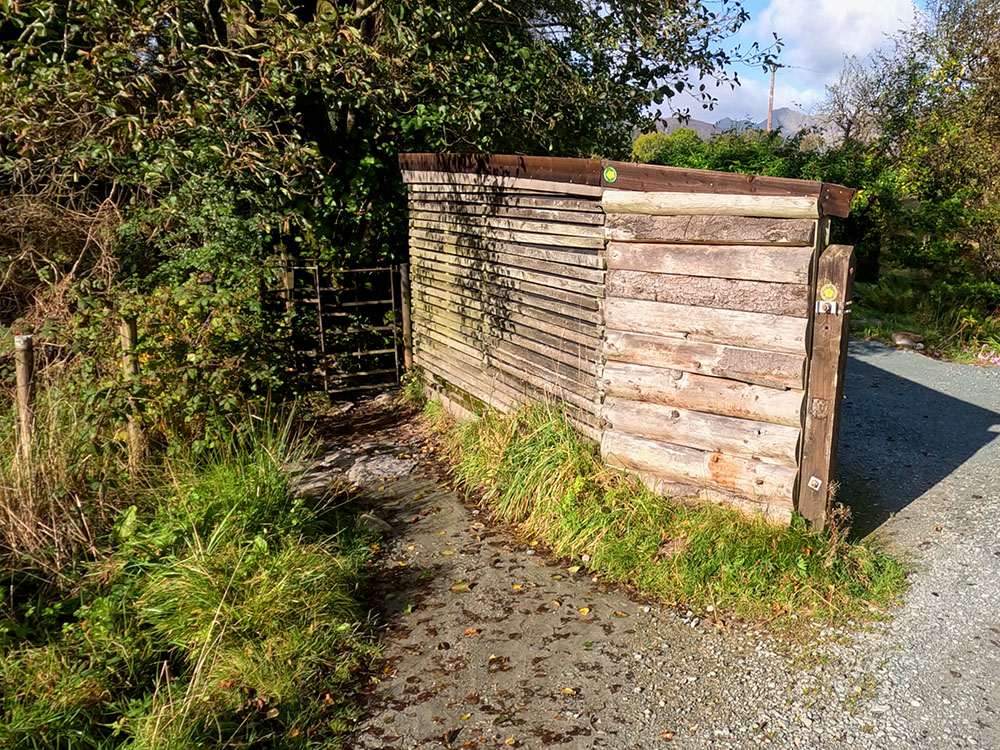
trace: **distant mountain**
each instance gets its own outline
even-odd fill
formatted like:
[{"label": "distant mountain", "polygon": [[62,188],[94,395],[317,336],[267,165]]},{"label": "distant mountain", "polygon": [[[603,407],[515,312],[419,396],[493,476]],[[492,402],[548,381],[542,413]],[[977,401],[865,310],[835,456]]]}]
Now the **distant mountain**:
[{"label": "distant mountain", "polygon": [[[726,116],[713,123],[692,118],[683,122],[677,118],[663,118],[657,121],[656,126],[657,132],[670,133],[682,128],[693,129],[703,141],[723,133],[731,132],[740,133],[750,130],[764,130],[766,126],[766,119],[757,122],[747,119],[735,119]],[[784,136],[792,136],[805,129],[815,128],[828,142],[834,142],[836,138],[835,132],[822,119],[791,108],[783,107],[772,111],[772,130],[779,130]]]}]

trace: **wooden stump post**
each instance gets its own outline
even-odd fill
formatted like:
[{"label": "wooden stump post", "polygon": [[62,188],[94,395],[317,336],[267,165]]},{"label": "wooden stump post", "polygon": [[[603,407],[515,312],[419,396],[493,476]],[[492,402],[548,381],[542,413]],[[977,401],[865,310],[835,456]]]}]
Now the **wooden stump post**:
[{"label": "wooden stump post", "polygon": [[33,406],[34,394],[34,368],[33,335],[21,335],[14,337],[16,385],[16,402],[18,414],[19,437],[18,446],[18,462],[26,468],[30,465],[34,422]]},{"label": "wooden stump post", "polygon": [[798,492],[798,512],[817,529],[824,528],[830,499],[830,487],[834,477],[840,412],[847,354],[850,308],[855,268],[853,246],[831,245],[822,252],[818,266],[811,358],[805,402],[805,415]]},{"label": "wooden stump post", "polygon": [[[134,477],[138,474],[144,462],[146,451],[146,439],[136,415],[135,401],[130,393],[129,398],[129,414],[127,418],[127,437],[129,453],[129,474]],[[132,318],[127,318],[122,321],[120,330],[122,351],[122,367],[124,375],[130,386],[139,374],[139,363],[134,351],[138,342],[136,320]]]},{"label": "wooden stump post", "polygon": [[401,263],[400,268],[401,308],[404,367],[408,370],[412,368],[413,364],[412,329],[410,308],[411,304],[411,294],[409,270],[409,263]]}]

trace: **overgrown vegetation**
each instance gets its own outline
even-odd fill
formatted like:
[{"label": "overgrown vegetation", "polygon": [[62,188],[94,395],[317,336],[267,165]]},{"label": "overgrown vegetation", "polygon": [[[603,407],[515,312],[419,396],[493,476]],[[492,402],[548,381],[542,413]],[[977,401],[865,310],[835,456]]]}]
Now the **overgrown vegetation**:
[{"label": "overgrown vegetation", "polygon": [[[137,483],[107,481],[101,513],[116,513],[108,534],[80,530],[91,560],[73,567],[51,565],[60,573],[55,582],[38,577],[39,548],[24,550],[35,562],[8,572],[0,604],[0,745],[11,748],[74,748],[305,747],[337,745],[351,725],[358,672],[375,650],[361,603],[373,539],[355,528],[350,514],[328,501],[309,502],[294,496],[288,471],[305,457],[282,421],[265,420],[206,451],[177,453]],[[5,450],[0,477],[7,520],[25,509],[14,502],[44,493],[53,505],[39,523],[66,523],[52,515],[64,512],[93,528],[99,517],[91,505],[99,495],[80,484],[81,475],[72,469],[77,446],[55,431],[66,424],[63,416],[45,425],[46,467],[66,466],[68,471],[26,488]]]},{"label": "overgrown vegetation", "polygon": [[786,621],[793,615],[834,621],[879,617],[887,606],[895,603],[905,588],[905,570],[898,561],[862,542],[850,542],[843,524],[823,533],[810,531],[798,520],[789,527],[777,527],[760,517],[750,518],[736,510],[707,504],[688,505],[670,501],[646,489],[638,480],[602,466],[596,447],[577,434],[559,411],[544,405],[533,405],[508,416],[488,411],[478,420],[448,426],[445,434],[458,482],[489,505],[499,519],[550,545],[556,555],[573,557],[590,556],[585,566],[609,580],[625,582],[668,602],[727,617]]}]

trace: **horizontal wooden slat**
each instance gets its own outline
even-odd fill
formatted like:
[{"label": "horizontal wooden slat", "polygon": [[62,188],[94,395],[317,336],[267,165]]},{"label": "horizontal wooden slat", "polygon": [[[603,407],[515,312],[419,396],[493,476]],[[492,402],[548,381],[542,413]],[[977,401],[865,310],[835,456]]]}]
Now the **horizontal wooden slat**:
[{"label": "horizontal wooden slat", "polygon": [[634,300],[611,297],[605,301],[605,318],[608,329],[747,347],[771,351],[804,354],[807,320],[803,318],[728,310],[720,310],[644,300]]},{"label": "horizontal wooden slat", "polygon": [[510,362],[498,360],[484,368],[477,369],[466,361],[452,357],[453,351],[433,340],[417,337],[415,362],[420,365],[438,373],[440,377],[455,383],[472,395],[503,410],[506,404],[531,400],[551,400],[562,401],[575,419],[588,426],[595,435],[599,422],[599,406],[595,401],[557,383],[533,373],[530,368],[517,361]]},{"label": "horizontal wooden slat", "polygon": [[754,385],[734,380],[651,366],[610,361],[605,364],[601,386],[607,396],[702,411],[796,427],[801,426],[802,390],[786,390]]},{"label": "horizontal wooden slat", "polygon": [[537,294],[532,290],[522,291],[529,285],[521,284],[518,289],[510,288],[502,288],[490,283],[475,283],[467,279],[462,279],[463,284],[457,285],[455,279],[426,267],[420,275],[411,268],[411,279],[412,283],[441,296],[456,297],[463,305],[468,300],[479,300],[481,304],[500,309],[510,306],[522,306],[526,314],[535,315],[537,311],[550,315],[577,321],[582,326],[597,326],[602,319],[602,315],[598,309],[599,301],[592,298],[593,306],[584,307],[541,294]]},{"label": "horizontal wooden slat", "polygon": [[424,298],[413,299],[414,308],[419,307],[421,319],[436,321],[446,321],[450,324],[466,326],[469,330],[469,335],[475,335],[485,342],[490,338],[527,339],[537,345],[560,353],[559,359],[570,364],[580,360],[595,362],[600,358],[601,346],[595,339],[582,343],[570,341],[558,335],[551,334],[535,327],[539,322],[527,319],[523,322],[515,322],[509,318],[477,318],[461,313],[441,308]]},{"label": "horizontal wooden slat", "polygon": [[543,310],[527,304],[518,304],[508,300],[496,300],[481,294],[479,299],[454,294],[421,284],[413,284],[412,288],[414,297],[424,303],[430,304],[465,315],[503,317],[515,322],[533,326],[573,342],[601,349],[603,329],[595,323],[583,321]]},{"label": "horizontal wooden slat", "polygon": [[608,189],[602,195],[602,205],[607,213],[626,213],[669,216],[683,215],[794,218],[819,218],[820,214],[818,197],[745,195],[708,193],[668,192],[646,192]]},{"label": "horizontal wooden slat", "polygon": [[448,214],[456,214],[460,216],[477,216],[524,219],[555,222],[566,224],[581,224],[595,226],[603,226],[603,214],[590,211],[584,211],[514,205],[507,205],[507,201],[497,204],[482,202],[462,202],[445,198],[436,200],[421,200],[411,199],[408,204],[410,212],[426,212]]},{"label": "horizontal wooden slat", "polygon": [[453,227],[465,233],[479,233],[484,229],[506,230],[531,233],[545,236],[550,235],[595,238],[603,240],[603,227],[591,224],[575,224],[566,222],[485,215],[473,215],[457,212],[449,212],[418,210],[410,209],[409,216],[411,222],[429,221],[445,227]]},{"label": "horizontal wooden slat", "polygon": [[412,229],[435,229],[446,235],[465,235],[490,240],[496,240],[561,247],[600,250],[604,248],[604,237],[573,236],[552,234],[541,234],[528,231],[519,231],[486,227],[478,227],[471,224],[461,225],[455,222],[450,223],[422,220],[411,218],[408,225]]},{"label": "horizontal wooden slat", "polygon": [[607,248],[607,263],[609,270],[630,270],[692,276],[783,283],[808,284],[813,248],[782,248],[729,245],[690,245],[611,242]]},{"label": "horizontal wooden slat", "polygon": [[558,283],[558,277],[547,277],[529,281],[522,277],[528,272],[520,273],[521,279],[505,274],[488,274],[475,277],[459,267],[419,257],[415,257],[411,263],[411,276],[440,282],[444,287],[453,286],[459,289],[483,289],[484,284],[489,287],[489,292],[503,297],[509,293],[517,293],[533,295],[540,298],[554,300],[567,305],[594,311],[600,308],[600,299],[594,295],[565,290]]},{"label": "horizontal wooden slat", "polygon": [[796,450],[800,433],[800,428],[651,403],[646,403],[612,397],[606,399],[602,414],[609,427],[616,432],[713,452],[758,459],[791,467],[796,467]]},{"label": "horizontal wooden slat", "polygon": [[458,235],[434,229],[410,229],[410,242],[431,243],[452,249],[456,252],[463,252],[469,249],[484,251],[493,251],[540,260],[587,268],[603,269],[604,262],[598,251],[581,248],[570,248],[490,240],[476,235]]},{"label": "horizontal wooden slat", "polygon": [[716,344],[609,330],[605,339],[605,355],[608,360],[665,368],[743,381],[749,383],[778,388],[803,388],[805,356]]},{"label": "horizontal wooden slat", "polygon": [[696,306],[801,317],[808,316],[811,298],[809,285],[804,284],[787,284],[744,280],[656,273],[626,270],[612,270],[607,273],[606,286],[608,296],[692,305]]},{"label": "horizontal wooden slat", "polygon": [[491,188],[512,188],[577,196],[597,197],[602,194],[603,189],[599,186],[558,182],[554,181],[504,177],[491,175],[467,174],[451,172],[421,171],[405,171],[401,172],[405,183],[461,185],[473,185]]},{"label": "horizontal wooden slat", "polygon": [[501,334],[448,319],[426,316],[423,311],[415,311],[414,321],[421,329],[425,329],[431,337],[457,349],[471,358],[482,358],[485,363],[496,357],[517,360],[538,369],[541,375],[566,382],[568,388],[572,382],[580,385],[574,388],[583,395],[596,398],[597,390],[596,376],[598,367],[596,363],[589,361],[579,354],[567,354],[529,339],[506,333]]},{"label": "horizontal wooden slat", "polygon": [[685,243],[778,245],[812,246],[817,222],[809,219],[779,219],[707,216],[657,216],[609,213],[605,219],[606,235],[609,240]]},{"label": "horizontal wooden slat", "polygon": [[694,449],[605,430],[602,439],[602,454],[608,463],[628,469],[651,474],[669,481],[732,492],[749,498],[754,501],[792,507],[792,490],[796,475],[795,469],[750,459]]},{"label": "horizontal wooden slat", "polygon": [[412,305],[421,307],[426,314],[438,314],[446,317],[455,316],[471,321],[486,321],[491,328],[502,329],[506,328],[523,333],[532,338],[537,332],[547,338],[542,342],[553,340],[554,344],[567,351],[574,351],[579,347],[594,352],[602,352],[602,337],[595,331],[584,333],[570,330],[563,326],[556,326],[521,312],[508,312],[498,311],[485,313],[468,307],[463,307],[428,293],[422,289],[413,289]]},{"label": "horizontal wooden slat", "polygon": [[603,211],[597,199],[583,199],[548,193],[533,193],[517,190],[507,190],[501,191],[472,186],[459,186],[410,184],[407,188],[410,200],[431,201],[450,201],[491,206],[512,206],[541,208],[590,213],[603,218]]},{"label": "horizontal wooden slat", "polygon": [[[511,255],[492,250],[459,248],[414,238],[410,242],[411,254],[429,253],[450,263],[477,270],[492,271],[494,266],[516,268],[543,273],[567,279],[572,282],[587,282],[591,284],[604,284],[605,272],[598,269],[534,259],[520,255]],[[590,287],[580,286],[582,290],[589,291]]]},{"label": "horizontal wooden slat", "polygon": [[596,346],[586,346],[565,340],[528,325],[516,323],[508,319],[492,318],[476,318],[453,312],[421,302],[416,301],[415,308],[419,307],[419,319],[451,327],[459,327],[459,332],[466,336],[490,344],[500,340],[510,340],[524,347],[572,366],[576,366],[581,363],[588,363],[588,370],[593,370],[592,365],[600,359],[600,348]]}]

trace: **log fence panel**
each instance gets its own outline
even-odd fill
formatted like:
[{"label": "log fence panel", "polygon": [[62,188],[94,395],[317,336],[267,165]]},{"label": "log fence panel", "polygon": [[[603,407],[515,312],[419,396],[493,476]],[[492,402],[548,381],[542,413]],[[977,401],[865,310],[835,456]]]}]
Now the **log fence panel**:
[{"label": "log fence panel", "polygon": [[522,402],[540,399],[561,401],[574,425],[599,443],[606,463],[636,473],[651,487],[692,493],[785,520],[798,509],[820,527],[826,515],[821,502],[800,502],[807,480],[801,468],[830,482],[842,361],[843,325],[816,326],[817,286],[843,271],[819,259],[827,243],[827,216],[847,216],[852,190],[818,183],[581,160],[496,156],[476,157],[418,154],[399,157],[409,192],[409,232],[414,361],[428,372],[428,385],[465,393],[464,403],[507,410]]}]

